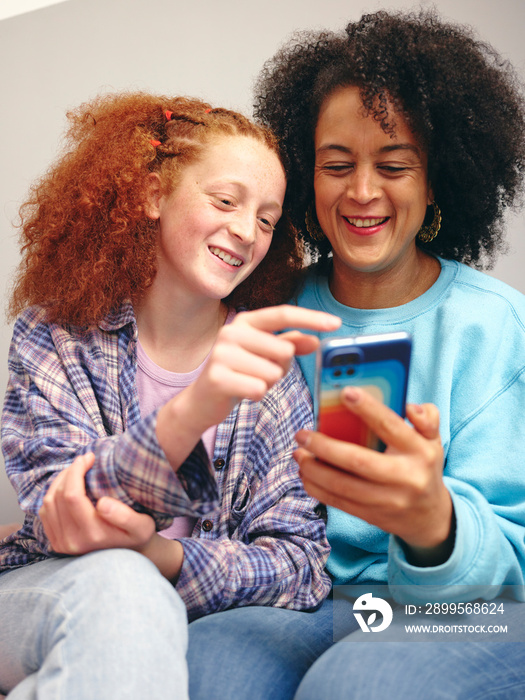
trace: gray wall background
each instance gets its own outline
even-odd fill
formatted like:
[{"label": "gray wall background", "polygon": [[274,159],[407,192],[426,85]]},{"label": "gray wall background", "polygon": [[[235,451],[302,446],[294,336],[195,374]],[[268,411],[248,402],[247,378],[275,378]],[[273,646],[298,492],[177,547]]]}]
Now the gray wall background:
[{"label": "gray wall background", "polygon": [[[124,89],[145,89],[161,93],[194,95],[218,104],[251,113],[252,84],[264,62],[295,30],[314,28],[342,29],[347,21],[380,8],[414,8],[415,3],[405,0],[390,4],[369,0],[200,0],[71,0],[59,4],[0,21],[0,93],[3,99],[0,114],[0,241],[0,293],[5,301],[10,281],[18,260],[18,247],[13,223],[31,181],[44,172],[55,155],[65,123],[66,110],[102,92]],[[445,18],[474,26],[481,36],[492,44],[525,75],[525,2],[517,0],[436,0],[435,6]],[[525,213],[509,215],[508,226],[509,254],[500,260],[491,273],[525,293],[525,242],[523,237]],[[22,517],[1,461],[0,466],[0,525]],[[0,397],[4,394],[7,381],[7,356],[12,327],[0,316]]]}]

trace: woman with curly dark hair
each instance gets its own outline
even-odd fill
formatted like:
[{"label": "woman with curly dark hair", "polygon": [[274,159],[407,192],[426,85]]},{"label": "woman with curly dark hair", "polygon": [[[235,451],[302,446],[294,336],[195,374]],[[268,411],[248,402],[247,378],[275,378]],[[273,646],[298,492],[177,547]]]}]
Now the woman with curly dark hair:
[{"label": "woman with curly dark hair", "polygon": [[[206,696],[208,672],[220,697],[280,698],[426,698],[521,697],[525,691],[523,619],[525,606],[501,594],[525,600],[525,422],[521,417],[525,403],[525,297],[474,268],[490,263],[502,247],[503,212],[522,195],[525,163],[525,114],[523,93],[513,70],[491,47],[478,40],[469,29],[440,21],[434,13],[407,14],[380,12],[350,23],[344,33],[300,34],[265,66],[257,87],[256,115],[280,137],[289,178],[285,206],[314,259],[296,299],[299,306],[338,313],[344,320],[338,335],[357,336],[406,330],[414,339],[405,421],[362,390],[342,391],[342,402],[386,444],[384,453],[311,431],[300,431],[296,455],[306,490],[328,506],[327,532],[332,549],[327,566],[335,586],[333,619],[330,600],[316,613],[245,609],[195,622],[190,631],[190,677],[204,639],[218,659],[207,658],[207,674],[194,675],[189,689],[196,700]],[[455,634],[451,628],[478,629],[477,624],[508,623],[508,633],[488,640],[515,643],[477,644],[483,637]],[[451,631],[451,635],[407,635],[404,624],[430,623]],[[383,600],[375,608],[372,594],[410,606],[422,618],[405,616],[403,606],[395,607],[392,625]],[[299,360],[312,392],[315,370],[313,359]],[[247,673],[226,678],[222,654]],[[384,612],[383,624],[373,620],[379,611]],[[352,592],[344,584],[359,584]]]},{"label": "woman with curly dark hair", "polygon": [[186,620],[229,607],[254,604],[309,608],[320,603],[331,588],[324,566],[328,552],[323,520],[303,488],[292,455],[295,432],[311,420],[311,397],[292,355],[313,350],[319,341],[296,331],[277,336],[272,332],[293,326],[322,330],[336,329],[340,321],[324,313],[283,305],[236,314],[239,303],[252,308],[285,300],[286,284],[301,261],[293,232],[281,217],[286,181],[277,143],[271,132],[238,114],[194,99],[127,93],[99,98],[72,113],[68,147],[59,161],[36,185],[22,212],[22,259],[10,311],[18,314],[9,356],[9,380],[2,418],[2,444],[6,467],[26,515],[23,527],[0,543],[0,690],[20,697],[71,698],[187,697]]}]

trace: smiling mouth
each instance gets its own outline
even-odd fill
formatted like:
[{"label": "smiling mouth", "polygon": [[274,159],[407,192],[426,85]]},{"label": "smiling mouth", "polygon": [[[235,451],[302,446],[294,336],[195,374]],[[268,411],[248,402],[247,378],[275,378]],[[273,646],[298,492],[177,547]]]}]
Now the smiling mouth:
[{"label": "smiling mouth", "polygon": [[217,247],[210,247],[209,249],[211,253],[225,262],[230,265],[237,267],[241,266],[244,261],[231,255],[223,250]]},{"label": "smiling mouth", "polygon": [[380,225],[386,222],[389,217],[375,218],[358,218],[344,217],[348,223],[358,228],[368,228]]}]

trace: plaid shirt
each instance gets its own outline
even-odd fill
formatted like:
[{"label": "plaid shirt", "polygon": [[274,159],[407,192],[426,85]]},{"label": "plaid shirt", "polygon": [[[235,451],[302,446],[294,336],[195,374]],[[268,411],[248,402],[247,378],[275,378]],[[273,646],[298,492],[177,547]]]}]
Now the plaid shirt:
[{"label": "plaid shirt", "polygon": [[176,474],[170,466],[155,436],[156,412],[141,419],[136,386],[136,356],[137,328],[131,304],[124,304],[118,313],[108,315],[98,328],[83,330],[47,323],[42,309],[27,309],[16,322],[9,357],[9,380],[2,418],[2,444],[7,470],[26,515],[23,528],[0,543],[0,570],[24,565],[53,555],[38,515],[46,491],[55,473],[71,464],[75,456],[91,451],[96,455],[95,465],[86,476],[86,490],[93,501],[107,494],[154,518],[158,530],[167,527],[175,515],[199,516],[191,538],[182,538],[185,559],[176,588],[187,606],[190,619],[238,605],[270,605],[299,609],[315,608],[329,592],[331,582],[323,569],[329,550],[325,535],[325,525],[316,508],[317,503],[305,493],[292,455],[296,430],[312,426],[311,396],[297,365],[258,403],[243,401],[218,428],[213,465],[209,460],[201,441]]}]

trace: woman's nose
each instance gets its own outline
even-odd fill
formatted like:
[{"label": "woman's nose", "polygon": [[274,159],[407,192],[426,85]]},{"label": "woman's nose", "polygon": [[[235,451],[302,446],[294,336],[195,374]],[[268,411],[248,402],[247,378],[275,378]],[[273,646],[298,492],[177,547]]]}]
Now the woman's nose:
[{"label": "woman's nose", "polygon": [[357,170],[350,176],[346,193],[348,197],[361,204],[365,204],[377,198],[381,195],[380,189],[376,175],[373,171],[367,168],[362,168]]}]

